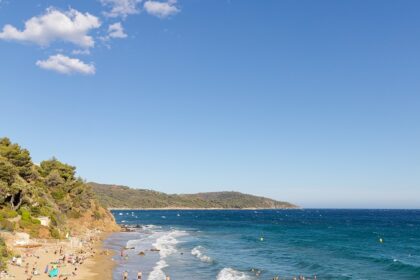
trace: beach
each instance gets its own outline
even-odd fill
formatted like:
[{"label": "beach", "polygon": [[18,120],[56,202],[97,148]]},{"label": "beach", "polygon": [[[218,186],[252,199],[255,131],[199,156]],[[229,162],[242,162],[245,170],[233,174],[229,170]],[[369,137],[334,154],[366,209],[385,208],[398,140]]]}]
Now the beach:
[{"label": "beach", "polygon": [[[2,235],[13,252],[13,257],[8,265],[7,274],[3,274],[0,279],[37,279],[41,280],[54,278],[49,277],[49,273],[57,266],[58,272],[56,279],[62,279],[85,280],[92,279],[111,280],[114,264],[112,260],[112,252],[102,248],[103,241],[109,234],[97,231],[91,231],[87,234],[79,237],[74,237],[64,241],[52,240],[29,240],[28,244],[24,245],[16,245],[18,237],[9,233]],[[48,266],[48,272],[45,271]]]}]

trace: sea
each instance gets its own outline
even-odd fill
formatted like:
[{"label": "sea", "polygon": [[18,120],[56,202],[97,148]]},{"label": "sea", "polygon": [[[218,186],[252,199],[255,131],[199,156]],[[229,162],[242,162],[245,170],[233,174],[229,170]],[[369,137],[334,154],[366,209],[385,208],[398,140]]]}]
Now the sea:
[{"label": "sea", "polygon": [[[136,279],[139,270],[144,274],[142,279],[153,280],[164,280],[167,274],[173,280],[243,280],[264,279],[271,280],[277,276],[281,279],[292,279],[301,276],[307,279],[369,279],[393,279],[420,280],[420,210],[338,210],[301,209],[297,210],[149,210],[135,211],[112,211],[119,224],[137,226],[134,232],[112,234],[105,242],[105,247],[116,252],[113,257],[116,263],[113,278],[120,280],[124,271],[128,272],[131,279]],[[121,257],[121,250],[127,248]]]}]

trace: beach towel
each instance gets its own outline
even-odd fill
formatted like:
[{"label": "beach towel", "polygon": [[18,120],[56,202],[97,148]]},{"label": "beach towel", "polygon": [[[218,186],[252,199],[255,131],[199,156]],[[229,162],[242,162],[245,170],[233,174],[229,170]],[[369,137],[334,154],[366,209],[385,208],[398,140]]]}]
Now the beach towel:
[{"label": "beach towel", "polygon": [[58,274],[59,272],[57,268],[55,268],[51,270],[49,274],[49,277],[58,277]]}]

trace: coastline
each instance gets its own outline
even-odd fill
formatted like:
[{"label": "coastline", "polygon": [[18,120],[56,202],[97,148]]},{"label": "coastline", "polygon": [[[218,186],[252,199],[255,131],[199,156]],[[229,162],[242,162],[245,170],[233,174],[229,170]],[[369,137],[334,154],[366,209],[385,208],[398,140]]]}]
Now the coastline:
[{"label": "coastline", "polygon": [[99,239],[94,245],[96,253],[93,258],[89,259],[86,263],[86,273],[80,278],[76,278],[74,279],[83,280],[95,279],[108,280],[112,280],[113,276],[113,271],[116,265],[112,258],[115,254],[115,252],[108,250],[104,248],[104,241],[113,233],[102,233],[99,238]]}]

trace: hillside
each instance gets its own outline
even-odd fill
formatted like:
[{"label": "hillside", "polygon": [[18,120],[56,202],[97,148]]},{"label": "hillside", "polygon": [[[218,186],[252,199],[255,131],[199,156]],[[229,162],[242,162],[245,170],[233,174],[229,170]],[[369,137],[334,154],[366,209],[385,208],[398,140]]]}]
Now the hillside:
[{"label": "hillside", "polygon": [[124,186],[100,184],[96,183],[89,183],[92,187],[102,205],[109,208],[204,208],[230,208],[235,209],[256,208],[263,209],[286,208],[296,208],[297,206],[287,202],[276,201],[272,199],[234,192],[220,192],[189,194],[167,194],[150,190],[140,189],[135,189]]},{"label": "hillside", "polygon": [[[0,138],[0,231],[17,231],[26,232],[35,238],[64,238],[67,233],[74,234],[81,233],[86,230],[96,228],[104,230],[113,230],[117,227],[113,218],[109,211],[101,206],[96,199],[91,187],[76,175],[76,168],[61,162],[54,158],[49,160],[43,161],[38,165],[33,164],[29,151],[12,142],[7,138]],[[2,250],[2,243],[0,240],[0,254],[6,254]]]}]

